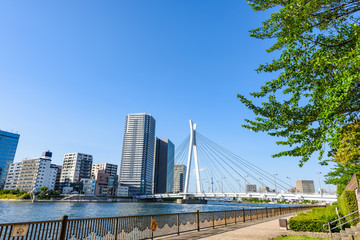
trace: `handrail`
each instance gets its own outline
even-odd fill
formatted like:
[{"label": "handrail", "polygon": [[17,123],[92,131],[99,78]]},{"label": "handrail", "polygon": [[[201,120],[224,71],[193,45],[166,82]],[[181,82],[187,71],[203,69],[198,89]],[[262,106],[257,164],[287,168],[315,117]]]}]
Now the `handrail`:
[{"label": "handrail", "polygon": [[[338,225],[332,228],[331,229],[331,224],[336,222],[340,222],[340,220],[352,215],[356,213],[359,213],[359,210],[357,210],[353,212],[344,216],[333,221],[329,222],[325,224],[323,224],[323,229],[325,230],[328,230],[331,236],[332,234],[332,230],[333,230],[342,226],[355,220],[360,218],[359,216],[348,221],[344,223]],[[325,226],[328,226],[328,228],[326,229],[325,228]]]}]

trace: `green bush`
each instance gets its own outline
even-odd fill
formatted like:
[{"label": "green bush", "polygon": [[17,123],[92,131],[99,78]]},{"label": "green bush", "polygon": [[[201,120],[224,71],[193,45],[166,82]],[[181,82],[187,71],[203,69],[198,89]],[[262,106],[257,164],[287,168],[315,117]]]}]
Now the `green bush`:
[{"label": "green bush", "polygon": [[[358,210],[358,206],[356,196],[355,191],[347,190],[342,193],[342,194],[338,199],[338,204],[340,212],[341,215],[344,216],[349,214]],[[347,222],[348,221],[358,216],[355,214],[345,218]],[[352,222],[350,222],[350,225],[355,226],[359,221],[360,220],[356,220]]]},{"label": "green bush", "polygon": [[[314,208],[310,211],[298,213],[297,215],[289,220],[289,226],[291,230],[298,231],[323,232],[327,232],[327,231],[323,229],[323,225],[336,219],[337,219],[337,215],[335,210],[335,206],[330,205],[324,208]],[[335,227],[337,223],[334,223],[331,227]]]}]

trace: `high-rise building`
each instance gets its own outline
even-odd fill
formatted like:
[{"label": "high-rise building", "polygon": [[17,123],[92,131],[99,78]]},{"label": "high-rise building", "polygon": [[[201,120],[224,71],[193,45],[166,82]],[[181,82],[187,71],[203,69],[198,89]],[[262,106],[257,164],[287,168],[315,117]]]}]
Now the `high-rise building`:
[{"label": "high-rise building", "polygon": [[173,191],[175,193],[179,193],[184,192],[184,187],[185,183],[186,173],[187,167],[183,164],[175,164],[174,167],[174,174]]},{"label": "high-rise building", "polygon": [[173,192],[174,172],[174,155],[175,147],[173,143],[168,139],[160,139],[156,138],[155,152],[154,171],[154,176],[153,193],[165,193],[165,192],[169,193]]},{"label": "high-rise building", "polygon": [[38,158],[30,159],[26,159],[21,162],[21,166],[19,174],[17,181],[16,188],[25,191],[31,191],[35,188],[48,187],[49,190],[54,190],[56,179],[57,172],[57,168],[51,168],[51,160],[52,154],[49,150],[43,153],[42,157]]},{"label": "high-rise building", "polygon": [[4,189],[11,190],[15,190],[19,175],[21,167],[21,162],[15,162],[17,163],[13,163],[10,165],[6,180]]},{"label": "high-rise building", "polygon": [[55,183],[54,190],[60,190],[60,179],[61,175],[62,167],[61,165],[51,164],[50,167],[53,173],[57,172],[56,173],[55,178]]},{"label": "high-rise building", "polygon": [[64,155],[64,159],[61,174],[60,180],[60,184],[61,188],[66,186],[66,187],[70,186],[71,183],[80,183],[82,178],[83,179],[90,179],[91,177],[91,172],[93,159],[92,155],[80,153],[69,153]]},{"label": "high-rise building", "polygon": [[15,155],[20,135],[15,133],[12,133],[0,130],[0,189],[3,189],[5,184],[6,179],[10,164],[13,162]]},{"label": "high-rise building", "polygon": [[301,193],[307,193],[311,194],[315,193],[314,181],[312,180],[299,180],[297,181],[296,182],[296,190]]},{"label": "high-rise building", "polygon": [[256,184],[246,184],[246,192],[257,192],[257,188]]},{"label": "high-rise building", "polygon": [[122,153],[120,173],[120,182],[122,186],[129,186],[129,195],[148,194],[152,193],[153,170],[155,139],[155,120],[151,115],[142,113],[140,114],[130,114],[126,116]]},{"label": "high-rise building", "polygon": [[110,175],[111,176],[115,176],[117,175],[117,171],[118,165],[114,164],[106,163],[101,163],[97,164],[93,164],[92,167],[91,174],[91,178],[94,178],[96,171],[103,170],[105,171],[105,173]]}]

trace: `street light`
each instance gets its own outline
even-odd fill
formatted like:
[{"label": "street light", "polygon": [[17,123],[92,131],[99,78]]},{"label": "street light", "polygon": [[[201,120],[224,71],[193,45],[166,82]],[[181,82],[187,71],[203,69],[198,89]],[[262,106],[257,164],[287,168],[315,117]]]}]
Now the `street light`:
[{"label": "street light", "polygon": [[239,194],[241,191],[241,183],[240,179],[236,179],[236,180],[239,184]]},{"label": "street light", "polygon": [[319,194],[320,192],[321,196],[323,195],[322,192],[320,180],[320,176],[319,178],[320,174],[322,174],[322,172],[319,172],[317,173],[318,175],[319,189]]},{"label": "street light", "polygon": [[275,193],[277,193],[277,189],[276,180],[276,176],[279,174],[274,174],[274,179],[275,189]]},{"label": "street light", "polygon": [[289,179],[290,187],[290,189],[292,189],[291,180],[291,178],[289,177],[285,177]]},{"label": "street light", "polygon": [[221,179],[222,187],[222,193],[224,193],[223,188],[223,179],[226,179],[226,177],[222,177]]},{"label": "street light", "polygon": [[258,179],[261,181],[262,187],[262,191],[260,192],[264,192],[264,188],[263,179],[261,178]]}]

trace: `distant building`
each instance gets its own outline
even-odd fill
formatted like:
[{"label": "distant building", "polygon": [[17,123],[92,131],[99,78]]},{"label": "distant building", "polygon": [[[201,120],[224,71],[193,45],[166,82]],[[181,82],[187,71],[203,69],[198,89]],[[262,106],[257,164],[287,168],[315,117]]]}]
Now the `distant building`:
[{"label": "distant building", "polygon": [[19,175],[21,167],[21,162],[16,162],[18,163],[13,163],[10,165],[6,180],[4,189],[9,190],[15,190]]},{"label": "distant building", "polygon": [[296,182],[296,190],[301,193],[307,193],[311,194],[315,193],[314,181],[312,180],[299,180],[297,181]]},{"label": "distant building", "polygon": [[49,150],[43,153],[42,157],[38,158],[30,159],[26,159],[21,162],[21,166],[17,182],[16,187],[17,188],[24,191],[31,191],[35,188],[48,187],[49,190],[54,190],[56,179],[57,172],[57,168],[51,168],[51,160],[52,154]]},{"label": "distant building", "polygon": [[15,133],[8,132],[0,130],[0,189],[4,188],[10,164],[13,163],[20,135]]},{"label": "distant building", "polygon": [[60,180],[60,184],[61,190],[64,186],[68,187],[74,183],[76,184],[81,182],[82,179],[90,179],[91,177],[91,172],[93,159],[92,155],[80,153],[69,153],[64,155],[64,159],[61,174]]},{"label": "distant building", "polygon": [[169,193],[173,192],[174,176],[174,157],[175,147],[173,143],[168,139],[160,139],[156,138],[155,156],[154,167],[154,182],[153,186],[154,188],[153,192],[156,193],[165,193],[165,192]]},{"label": "distant building", "polygon": [[95,190],[96,180],[94,179],[85,179],[85,178],[81,180],[83,187],[82,191],[85,195],[86,196],[94,196],[95,194]]},{"label": "distant building", "polygon": [[53,168],[57,168],[57,171],[55,185],[54,190],[58,191],[62,190],[60,188],[60,179],[62,170],[62,166],[60,165],[51,164],[52,169]]},{"label": "distant building", "polygon": [[257,192],[257,188],[256,184],[246,184],[246,192]]},{"label": "distant building", "polygon": [[110,174],[106,173],[105,174],[105,170],[97,170],[96,172],[95,170],[95,175],[92,177],[96,180],[95,189],[95,196],[104,196],[109,195],[109,186]]},{"label": "distant building", "polygon": [[150,114],[128,114],[126,118],[124,134],[120,173],[120,184],[123,186],[129,186],[129,195],[152,194],[153,172],[155,137],[155,120]]},{"label": "distant building", "polygon": [[174,167],[174,179],[173,192],[175,193],[179,193],[184,192],[184,188],[186,175],[186,171],[187,169],[185,165],[183,164],[175,164]]},{"label": "distant building", "polygon": [[111,176],[116,176],[117,174],[118,165],[114,164],[106,163],[100,163],[98,164],[94,164],[92,165],[91,176],[93,179],[93,175],[94,177],[96,171],[100,170],[104,170],[105,172]]},{"label": "distant building", "polygon": [[119,185],[117,191],[117,196],[122,197],[128,197],[129,195],[129,188],[130,187],[126,186]]},{"label": "distant building", "polygon": [[259,192],[262,193],[270,192],[270,191],[269,187],[265,186],[262,186],[258,188]]}]

